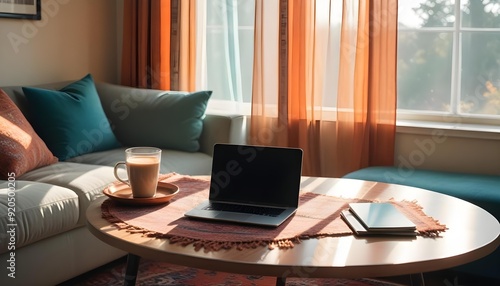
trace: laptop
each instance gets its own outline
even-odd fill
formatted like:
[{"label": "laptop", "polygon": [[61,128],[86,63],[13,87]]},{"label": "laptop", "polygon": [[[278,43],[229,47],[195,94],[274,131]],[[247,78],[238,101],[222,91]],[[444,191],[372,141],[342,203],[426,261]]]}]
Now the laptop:
[{"label": "laptop", "polygon": [[214,147],[209,195],[207,200],[185,214],[186,217],[250,224],[273,227],[277,227],[294,214],[298,208],[302,165],[302,149],[294,148],[225,144],[215,144]]}]

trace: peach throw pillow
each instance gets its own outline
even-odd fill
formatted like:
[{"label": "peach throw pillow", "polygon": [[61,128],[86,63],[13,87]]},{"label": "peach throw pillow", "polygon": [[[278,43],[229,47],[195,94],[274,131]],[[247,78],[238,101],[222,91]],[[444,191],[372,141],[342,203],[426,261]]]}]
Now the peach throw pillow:
[{"label": "peach throw pillow", "polygon": [[57,158],[53,155],[44,142],[36,133],[21,111],[4,91],[0,89],[0,178],[5,180],[11,177],[17,177],[31,170],[58,162]]}]

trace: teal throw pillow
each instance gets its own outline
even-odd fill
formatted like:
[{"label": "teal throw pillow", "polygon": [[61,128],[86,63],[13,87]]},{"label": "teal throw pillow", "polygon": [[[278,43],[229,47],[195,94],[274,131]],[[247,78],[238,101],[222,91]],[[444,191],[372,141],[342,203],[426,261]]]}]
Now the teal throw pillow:
[{"label": "teal throw pillow", "polygon": [[60,90],[52,90],[30,87],[22,87],[30,108],[28,117],[35,130],[55,156],[62,161],[84,154],[116,148],[120,146],[112,130],[101,104],[92,76],[89,74],[82,79],[68,85]]},{"label": "teal throw pillow", "polygon": [[114,131],[119,141],[125,146],[151,146],[159,148],[195,152],[200,148],[199,139],[203,129],[203,121],[208,101],[213,91],[182,92],[176,91],[154,92],[150,90],[136,89],[124,89],[122,93],[127,95],[123,101],[118,97],[111,104],[110,120],[115,127]]}]

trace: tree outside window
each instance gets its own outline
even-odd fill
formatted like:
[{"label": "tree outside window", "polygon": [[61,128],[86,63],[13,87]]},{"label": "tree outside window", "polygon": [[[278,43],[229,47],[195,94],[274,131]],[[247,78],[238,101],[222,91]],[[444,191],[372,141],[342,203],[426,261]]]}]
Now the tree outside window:
[{"label": "tree outside window", "polygon": [[422,0],[420,1],[401,1],[399,16],[398,81],[398,110],[472,116],[500,115],[500,0]]}]

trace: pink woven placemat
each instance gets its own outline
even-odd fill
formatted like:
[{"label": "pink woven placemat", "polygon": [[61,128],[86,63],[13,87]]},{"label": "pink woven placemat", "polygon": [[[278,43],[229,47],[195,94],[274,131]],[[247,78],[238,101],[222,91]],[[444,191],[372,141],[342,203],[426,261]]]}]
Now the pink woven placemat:
[{"label": "pink woven placemat", "polygon": [[[268,228],[256,226],[219,222],[214,222],[189,219],[183,214],[208,198],[209,177],[193,177],[171,173],[162,176],[160,180],[179,186],[180,192],[167,204],[152,206],[134,206],[124,205],[108,199],[102,203],[102,213],[104,218],[113,223],[118,227],[132,233],[141,233],[147,236],[168,239],[173,243],[185,245],[193,244],[197,249],[216,250],[235,247],[239,249],[261,246],[289,248],[304,239],[349,235],[353,233],[340,217],[340,212],[348,207],[348,203],[364,201],[356,199],[348,199],[311,193],[301,193],[299,207],[295,215],[277,228]],[[392,202],[416,224],[420,235],[435,236],[447,228],[425,214],[415,202],[402,202]]]}]

